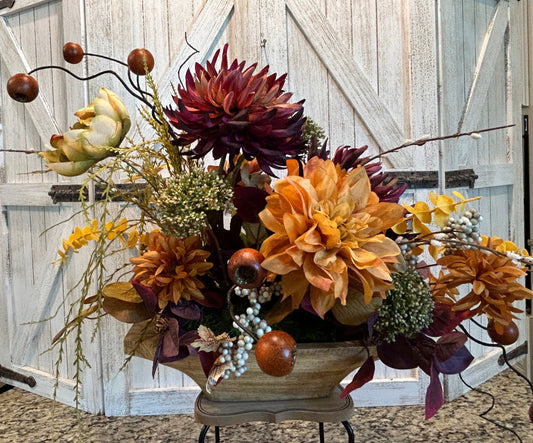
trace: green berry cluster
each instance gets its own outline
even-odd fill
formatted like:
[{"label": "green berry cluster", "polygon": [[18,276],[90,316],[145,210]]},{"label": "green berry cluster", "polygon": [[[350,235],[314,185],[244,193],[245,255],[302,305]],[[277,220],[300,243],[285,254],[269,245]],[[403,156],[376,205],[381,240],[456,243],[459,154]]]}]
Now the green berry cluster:
[{"label": "green berry cluster", "polygon": [[316,137],[316,143],[320,146],[325,138],[325,133],[323,129],[315,122],[309,117],[306,117],[303,134],[302,135],[302,139],[306,145],[310,145],[313,138]]},{"label": "green berry cluster", "polygon": [[156,199],[157,215],[164,234],[172,234],[178,237],[183,238],[200,234],[208,225],[207,212],[213,211],[233,210],[232,200],[233,192],[231,185],[218,176],[215,171],[209,172],[196,168],[179,176],[169,178],[166,188],[162,190]]},{"label": "green berry cluster", "polygon": [[428,285],[420,274],[416,269],[409,267],[405,272],[392,274],[392,281],[395,288],[388,291],[387,296],[378,311],[378,318],[374,326],[374,330],[378,339],[387,342],[394,342],[397,335],[410,337],[421,331],[425,327],[429,326],[432,321],[432,314],[434,306],[434,302]]}]

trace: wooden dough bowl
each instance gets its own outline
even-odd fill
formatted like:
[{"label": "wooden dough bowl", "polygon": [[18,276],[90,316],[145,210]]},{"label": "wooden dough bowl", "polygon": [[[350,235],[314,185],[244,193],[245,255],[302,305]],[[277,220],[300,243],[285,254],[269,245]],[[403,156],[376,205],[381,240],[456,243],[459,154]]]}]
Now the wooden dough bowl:
[{"label": "wooden dough bowl", "polygon": [[[265,374],[257,365],[253,351],[249,352],[249,358],[246,363],[248,370],[239,377],[231,376],[228,380],[223,380],[209,392],[205,389],[207,378],[202,369],[198,356],[190,356],[181,360],[164,364],[184,373],[194,380],[202,390],[207,399],[214,401],[258,401],[299,399],[328,397],[338,384],[351,372],[362,365],[368,357],[368,352],[376,358],[376,352],[375,347],[366,348],[359,342],[350,342],[326,343],[312,343],[298,344],[296,361],[293,370],[289,375],[282,377],[275,377]],[[144,323],[133,324],[125,339],[124,344],[126,354],[132,353],[141,335]],[[158,337],[154,337],[143,341],[137,348],[133,355],[146,359],[153,360]]]}]

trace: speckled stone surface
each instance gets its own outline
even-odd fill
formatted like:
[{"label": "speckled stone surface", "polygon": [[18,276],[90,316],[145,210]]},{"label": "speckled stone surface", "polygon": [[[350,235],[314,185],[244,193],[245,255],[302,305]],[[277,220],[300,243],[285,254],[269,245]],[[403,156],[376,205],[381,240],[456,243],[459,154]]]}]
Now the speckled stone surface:
[{"label": "speckled stone surface", "polygon": [[[454,401],[446,404],[432,420],[423,420],[424,411],[422,406],[375,408],[356,408],[350,422],[355,430],[355,442],[515,442],[520,441],[512,434],[481,419],[478,415],[490,406],[491,399],[475,392],[471,392]],[[18,389],[13,389],[0,395],[0,442],[19,443],[53,441],[54,437],[59,442],[77,441],[80,434],[73,408],[57,404],[53,421],[51,413],[52,401]],[[83,414],[83,442],[163,442],[186,443],[197,442],[202,427],[191,415],[168,416],[107,417],[97,415]],[[496,406],[488,416],[514,429],[525,443],[533,443],[533,424],[529,422],[528,409],[533,400],[533,396],[526,383],[509,371],[505,371],[480,387],[497,396]],[[317,423],[297,421],[288,421],[280,424],[257,423],[221,428],[221,443],[306,443],[319,442]],[[347,442],[346,432],[340,423],[325,423],[326,443]],[[214,442],[214,433],[210,429],[205,442]]]}]

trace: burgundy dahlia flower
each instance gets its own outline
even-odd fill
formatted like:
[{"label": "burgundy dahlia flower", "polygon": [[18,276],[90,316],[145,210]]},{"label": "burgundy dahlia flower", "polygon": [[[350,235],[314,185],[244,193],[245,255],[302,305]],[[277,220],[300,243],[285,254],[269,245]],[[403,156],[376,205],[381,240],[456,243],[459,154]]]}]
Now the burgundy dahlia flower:
[{"label": "burgundy dahlia flower", "polygon": [[366,145],[359,148],[355,148],[347,146],[338,147],[333,157],[333,162],[340,165],[344,169],[348,171],[355,168],[360,165],[365,167],[368,176],[370,181],[372,191],[376,193],[381,201],[386,202],[398,203],[401,196],[407,187],[407,184],[398,184],[397,179],[382,171],[382,163],[378,160],[369,164],[370,157],[362,157],[368,148]]},{"label": "burgundy dahlia flower", "polygon": [[297,157],[306,150],[302,137],[302,127],[305,121],[303,114],[303,100],[297,103],[287,103],[293,94],[282,91],[286,74],[276,79],[276,74],[267,75],[268,66],[254,74],[257,64],[245,68],[245,62],[233,61],[229,66],[227,58],[228,45],[224,45],[220,66],[217,70],[216,65],[220,50],[216,52],[212,60],[204,67],[196,63],[194,77],[192,72],[187,70],[185,87],[178,86],[178,95],[173,97],[177,109],[164,109],[171,124],[182,131],[176,143],[180,146],[185,146],[197,141],[191,152],[197,157],[202,157],[211,151],[216,160],[226,155],[234,156],[242,153],[247,160],[257,159],[259,165],[263,171],[272,174],[271,168],[283,168],[287,158]]}]

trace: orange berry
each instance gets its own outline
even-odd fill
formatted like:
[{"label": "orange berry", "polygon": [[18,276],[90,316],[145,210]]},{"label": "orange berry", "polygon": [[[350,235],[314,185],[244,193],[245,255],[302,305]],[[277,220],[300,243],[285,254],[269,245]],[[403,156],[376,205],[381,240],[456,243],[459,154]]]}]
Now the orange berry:
[{"label": "orange berry", "polygon": [[228,273],[231,280],[240,287],[249,289],[259,287],[266,277],[267,272],[261,265],[265,257],[257,250],[252,248],[243,248],[236,251],[231,257],[228,262]]},{"label": "orange berry", "polygon": [[269,375],[279,377],[287,375],[291,373],[295,363],[296,355],[296,343],[293,337],[284,331],[274,330],[263,335],[258,341],[255,348],[255,355],[257,363],[262,371]]},{"label": "orange berry", "polygon": [[488,324],[487,330],[489,335],[493,342],[503,345],[509,345],[515,343],[517,340],[519,335],[519,331],[517,326],[514,322],[510,322],[508,325],[504,326],[504,332],[501,334],[498,333],[495,328],[495,324],[494,320],[490,320]]},{"label": "orange berry", "polygon": [[142,48],[138,48],[131,51],[128,57],[127,62],[129,69],[134,73],[138,75],[146,75],[145,64],[144,66],[145,60],[147,66],[148,72],[151,72],[154,66],[154,59],[151,53],[146,49]]},{"label": "orange berry", "polygon": [[7,91],[10,97],[14,100],[23,103],[31,102],[36,98],[39,92],[39,88],[36,78],[24,73],[19,73],[11,76],[7,83]]},{"label": "orange berry", "polygon": [[84,52],[82,48],[79,44],[71,42],[67,42],[63,47],[63,56],[66,62],[73,64],[77,64],[80,63],[84,56]]}]

